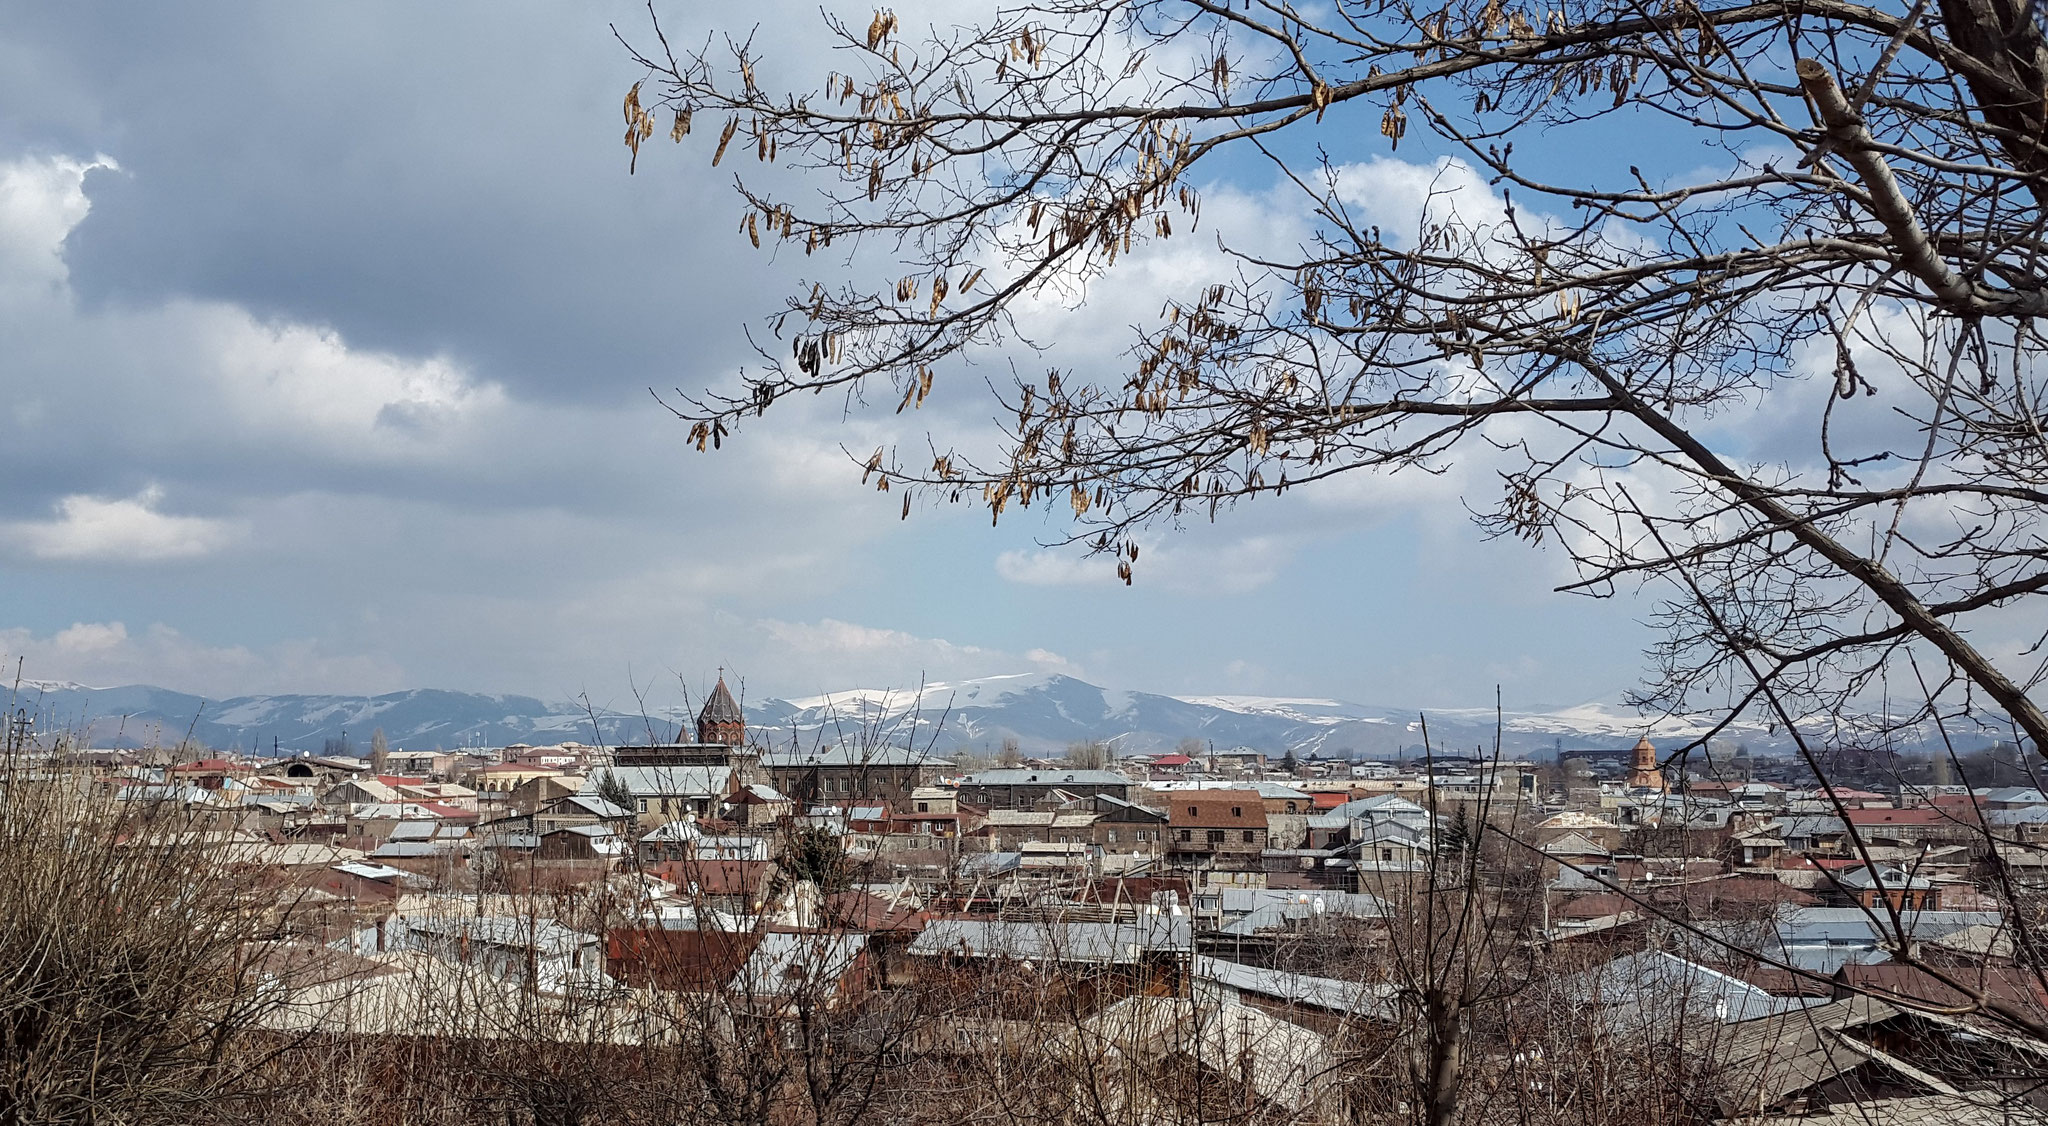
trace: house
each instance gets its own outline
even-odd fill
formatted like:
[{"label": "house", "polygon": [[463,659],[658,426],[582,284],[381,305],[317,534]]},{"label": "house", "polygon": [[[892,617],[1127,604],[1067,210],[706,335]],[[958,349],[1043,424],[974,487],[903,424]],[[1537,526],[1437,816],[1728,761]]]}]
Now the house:
[{"label": "house", "polygon": [[1211,790],[1174,793],[1168,808],[1168,861],[1187,868],[1218,868],[1239,871],[1259,868],[1261,855],[1268,845],[1267,815],[1261,797],[1255,790]]},{"label": "house", "polygon": [[1104,794],[1126,800],[1131,800],[1132,780],[1117,772],[1105,770],[1019,769],[990,770],[969,775],[959,785],[958,800],[981,809],[1027,810],[1035,808],[1058,791],[1083,798]]},{"label": "house", "polygon": [[535,811],[530,819],[535,830],[544,834],[560,828],[601,824],[616,825],[634,819],[634,812],[591,793],[572,793],[557,798]]},{"label": "house", "polygon": [[767,858],[739,859],[708,855],[682,860],[655,862],[648,866],[649,873],[673,885],[677,894],[694,906],[701,904],[737,916],[756,914],[765,906],[773,865]]},{"label": "house", "polygon": [[381,932],[389,949],[422,951],[447,961],[480,967],[487,974],[502,981],[521,983],[551,993],[604,986],[609,980],[603,969],[603,949],[597,936],[575,931],[553,920],[526,916],[442,916],[410,917],[401,915],[390,919]]},{"label": "house", "polygon": [[1147,800],[1168,801],[1171,795],[1201,790],[1253,790],[1258,794],[1266,813],[1269,839],[1273,848],[1292,848],[1301,846],[1306,840],[1310,817],[1319,812],[1313,795],[1282,783],[1262,782],[1247,784],[1218,781],[1154,782]]},{"label": "house", "polygon": [[1122,997],[1148,993],[1175,994],[1184,992],[1188,965],[1194,953],[1193,929],[1185,916],[1142,915],[1132,922],[1094,922],[1051,917],[1031,919],[932,919],[906,949],[910,972],[927,985],[955,983],[962,989],[987,990],[992,1016],[1027,1016],[1047,1009],[1088,1012]]},{"label": "house", "polygon": [[330,806],[347,806],[369,804],[394,804],[403,801],[396,789],[374,778],[365,776],[351,778],[328,789],[320,795],[320,803]]},{"label": "house", "polygon": [[302,755],[264,769],[266,773],[274,773],[289,779],[315,784],[329,784],[353,776],[367,773],[370,765],[363,760],[338,756],[313,757]]},{"label": "house", "polygon": [[654,864],[681,861],[736,860],[768,860],[770,842],[766,837],[746,835],[718,835],[705,832],[694,819],[687,818],[666,823],[638,838],[638,853],[643,863]]},{"label": "house", "polygon": [[1257,934],[1287,929],[1308,919],[1324,917],[1343,917],[1357,919],[1383,919],[1392,913],[1386,902],[1374,895],[1330,890],[1299,890],[1256,888],[1211,887],[1197,890],[1192,901],[1195,917],[1205,921],[1221,934],[1247,937]]},{"label": "house", "polygon": [[394,904],[413,879],[409,872],[386,865],[364,862],[345,862],[333,865],[324,872],[316,886],[335,895],[350,904]]},{"label": "house", "polygon": [[868,935],[858,933],[766,931],[762,933],[750,954],[738,967],[728,985],[732,1005],[755,1016],[789,1017],[842,1007],[866,989]]},{"label": "house", "polygon": [[1851,808],[1846,811],[1846,819],[1865,843],[1894,843],[1909,844],[1929,840],[1966,840],[1981,833],[1976,827],[1936,809]]},{"label": "house", "polygon": [[1543,875],[1546,881],[1555,881],[1562,871],[1570,870],[1582,873],[1612,873],[1612,851],[1600,843],[1575,830],[1553,838],[1541,847],[1540,852],[1544,858]]},{"label": "house", "polygon": [[552,805],[564,798],[584,792],[587,781],[581,777],[556,773],[529,778],[516,784],[506,791],[503,808],[514,813],[532,813]]},{"label": "house", "polygon": [[799,805],[848,802],[881,803],[906,812],[915,810],[913,791],[927,789],[952,765],[947,760],[912,749],[892,747],[832,747],[803,751],[771,751],[762,756],[761,765],[773,787]]},{"label": "house", "polygon": [[1879,864],[1874,866],[1862,865],[1835,875],[1835,881],[1818,886],[1828,905],[1876,908],[1889,904],[1891,908],[1915,911],[1942,909],[1942,887],[1923,876],[1892,865]]},{"label": "house", "polygon": [[[1394,986],[1386,983],[1361,983],[1275,970],[1199,955],[1192,960],[1197,996],[1252,1005],[1270,1014],[1302,1024],[1304,1014],[1341,1021],[1351,1018],[1363,1018],[1385,1023],[1398,1017]],[[1326,1032],[1335,1027],[1330,1021],[1316,1021],[1310,1025]]]},{"label": "house", "polygon": [[1026,811],[1000,809],[990,811],[984,824],[974,835],[986,840],[993,851],[1016,851],[1025,842],[1091,844],[1095,838],[1094,823],[1098,816],[1091,812]]},{"label": "house", "polygon": [[540,779],[559,778],[563,776],[561,771],[550,767],[514,762],[501,762],[479,766],[470,771],[462,781],[480,794],[491,793],[510,794],[526,784]]},{"label": "house", "polygon": [[772,827],[792,813],[795,808],[792,800],[767,783],[752,783],[740,787],[727,802],[724,811],[729,820],[744,827],[757,828]]},{"label": "house", "polygon": [[422,776],[434,779],[447,779],[463,756],[453,752],[431,751],[400,751],[391,751],[385,761],[386,768],[405,774]]},{"label": "house", "polygon": [[608,971],[635,988],[656,988],[673,991],[709,993],[725,987],[751,957],[765,932],[750,929],[686,928],[647,926],[612,929],[607,935],[606,947]]},{"label": "house", "polygon": [[1434,820],[1432,814],[1422,806],[1397,794],[1387,793],[1367,798],[1351,800],[1310,816],[1306,822],[1306,846],[1312,848],[1334,848],[1371,834],[1376,826],[1390,823],[1427,833]]},{"label": "house", "polygon": [[717,815],[737,788],[734,768],[729,766],[684,765],[613,765],[604,772],[634,798],[634,811],[643,827],[652,827],[685,817],[707,818]]},{"label": "house", "polygon": [[1352,838],[1332,850],[1336,857],[1353,859],[1355,870],[1363,882],[1372,876],[1414,873],[1426,870],[1435,846],[1429,831],[1402,822],[1386,821],[1377,822],[1355,821]]},{"label": "house", "polygon": [[[1084,1019],[1078,1032],[1094,1051],[1114,1050],[1114,1057],[1142,1063],[1133,1073],[1175,1076],[1157,1088],[1166,1113],[1142,1116],[1139,1121],[1192,1121],[1219,1118],[1218,1105],[1248,1121],[1338,1121],[1345,1117],[1337,1107],[1341,1087],[1329,1080],[1340,1070],[1326,1035],[1243,1002],[1206,997],[1199,1000],[1153,995],[1129,996]],[[1191,1089],[1211,1092],[1206,1115],[1201,1099],[1187,1097]]]},{"label": "house", "polygon": [[2048,794],[2044,794],[2039,788],[2012,786],[1981,790],[1977,794],[1979,805],[1986,810],[2009,810],[2048,806]]},{"label": "house", "polygon": [[628,844],[611,825],[601,824],[568,825],[542,833],[535,857],[542,860],[611,861],[628,855]]},{"label": "house", "polygon": [[1168,830],[1168,817],[1165,811],[1105,794],[1097,794],[1090,800],[1095,815],[1093,825],[1095,843],[1108,853],[1158,854],[1163,851]]},{"label": "house", "polygon": [[912,811],[918,814],[951,814],[959,812],[959,805],[956,791],[947,787],[925,786],[914,789],[911,795]]},{"label": "house", "polygon": [[253,767],[221,758],[209,758],[172,766],[168,772],[168,781],[193,785],[203,789],[217,791],[230,787],[244,789],[247,781],[255,772]]}]

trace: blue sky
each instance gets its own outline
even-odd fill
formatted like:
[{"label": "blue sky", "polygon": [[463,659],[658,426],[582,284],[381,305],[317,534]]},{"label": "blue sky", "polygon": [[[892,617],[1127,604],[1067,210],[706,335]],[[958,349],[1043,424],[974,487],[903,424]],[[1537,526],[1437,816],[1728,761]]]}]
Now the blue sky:
[{"label": "blue sky", "polygon": [[[716,458],[694,454],[647,390],[717,384],[750,358],[741,328],[770,308],[792,273],[745,250],[727,170],[666,147],[626,176],[617,101],[636,75],[606,25],[644,26],[636,5],[12,6],[0,10],[0,399],[0,652],[25,656],[32,678],[151,683],[208,694],[432,687],[610,698],[677,672],[699,685],[722,663],[778,696],[1044,668],[1146,691],[1323,695],[1393,706],[1484,706],[1499,684],[1511,708],[1615,699],[1636,677],[1647,605],[1552,595],[1562,561],[1521,544],[1484,541],[1463,515],[1454,483],[1362,480],[1158,537],[1137,587],[1114,584],[1104,563],[1036,547],[1059,532],[1032,513],[994,529],[972,511],[921,512],[899,523],[894,500],[862,488],[839,448],[870,449],[881,421],[810,403],[773,415]],[[688,40],[711,26],[811,26],[814,6],[671,5],[670,32]],[[1212,209],[1256,222],[1269,176],[1249,163],[1211,191]],[[961,384],[932,416],[971,424],[987,407]],[[1436,156],[1419,128],[1384,167],[1391,176]],[[1075,339],[1109,341],[1126,320],[1095,309]],[[1361,135],[1352,161],[1387,155]]]}]

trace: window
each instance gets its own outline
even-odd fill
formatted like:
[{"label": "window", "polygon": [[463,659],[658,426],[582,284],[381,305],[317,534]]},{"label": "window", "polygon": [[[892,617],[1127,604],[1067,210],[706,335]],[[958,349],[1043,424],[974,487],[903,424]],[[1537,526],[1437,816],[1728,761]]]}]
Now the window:
[{"label": "window", "polygon": [[1107,842],[1113,844],[1118,843],[1118,835],[1116,829],[1111,829],[1107,831]]},{"label": "window", "polygon": [[1212,829],[1207,831],[1207,842],[1212,845],[1220,845],[1224,839],[1224,831],[1219,829]]},{"label": "window", "polygon": [[639,798],[637,804],[639,813],[644,814],[648,812],[649,806],[648,798]]},{"label": "window", "polygon": [[1184,829],[1179,832],[1179,840],[1182,842],[1190,842],[1192,839],[1190,830]]},{"label": "window", "polygon": [[1256,838],[1254,830],[1245,830],[1243,833],[1243,842],[1248,844],[1255,843]]},{"label": "window", "polygon": [[1385,848],[1379,850],[1380,855],[1379,858],[1383,861],[1391,861],[1393,858],[1393,850]]},{"label": "window", "polygon": [[928,802],[917,802],[917,812],[922,813],[929,813],[930,811]]},{"label": "window", "polygon": [[1189,815],[1194,816],[1199,814],[1198,808],[1194,806],[1189,806],[1188,811]]},{"label": "window", "polygon": [[1286,808],[1288,813],[1292,814],[1297,812],[1297,802],[1289,801]]},{"label": "window", "polygon": [[1234,806],[1231,809],[1231,817],[1243,817],[1242,807]]}]

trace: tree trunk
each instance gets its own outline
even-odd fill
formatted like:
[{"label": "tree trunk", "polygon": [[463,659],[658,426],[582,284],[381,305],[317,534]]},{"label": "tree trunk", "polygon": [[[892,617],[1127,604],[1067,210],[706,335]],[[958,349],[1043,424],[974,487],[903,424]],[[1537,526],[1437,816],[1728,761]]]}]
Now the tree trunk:
[{"label": "tree trunk", "polygon": [[1426,1109],[1428,1126],[1448,1126],[1456,1120],[1462,1071],[1462,1001],[1458,995],[1449,990],[1439,988],[1426,991],[1424,998],[1429,1038],[1429,1057],[1426,1078]]}]

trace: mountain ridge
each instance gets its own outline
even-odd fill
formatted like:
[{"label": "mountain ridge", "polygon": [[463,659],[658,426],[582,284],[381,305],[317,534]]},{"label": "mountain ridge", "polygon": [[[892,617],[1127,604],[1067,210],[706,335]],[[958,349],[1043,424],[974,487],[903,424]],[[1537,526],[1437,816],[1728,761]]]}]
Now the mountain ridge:
[{"label": "mountain ridge", "polygon": [[[928,748],[937,753],[992,753],[1013,737],[1028,754],[1057,754],[1076,741],[1105,741],[1127,755],[1169,750],[1192,738],[1217,749],[1244,746],[1278,755],[1290,751],[1336,758],[1391,757],[1421,750],[1425,716],[1430,744],[1440,755],[1492,749],[1495,736],[1494,709],[1393,709],[1313,696],[1179,695],[1104,688],[1064,674],[1020,673],[926,684],[917,690],[854,689],[794,699],[743,700],[751,731],[770,745],[879,742]],[[66,682],[24,682],[20,702],[35,717],[37,731],[104,747],[174,746],[187,736],[214,748],[319,752],[329,739],[346,739],[361,748],[379,727],[397,749],[450,749],[572,741],[612,745],[668,739],[688,730],[691,715],[679,706],[641,714],[519,695],[415,689],[377,695],[275,694],[212,699],[141,684],[97,688]],[[1499,734],[1504,752],[1540,756],[1557,749],[1620,749],[1646,734],[1659,741],[1684,741],[1710,730],[1708,716],[1647,719],[1605,703],[1594,702],[1552,711],[1505,713]],[[1758,727],[1741,725],[1724,732],[1724,741],[1776,749],[1781,739]]]}]

